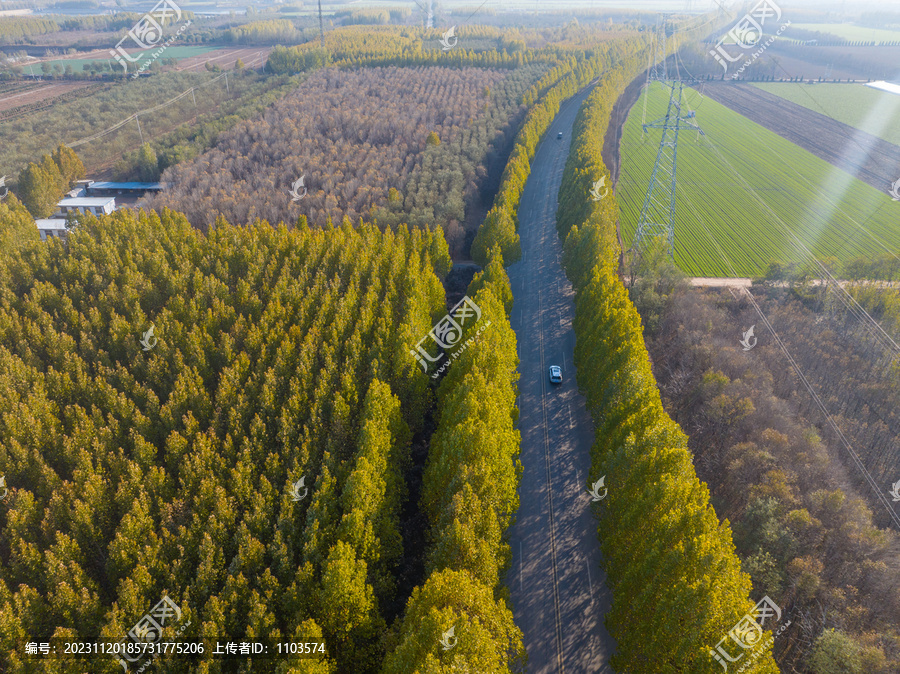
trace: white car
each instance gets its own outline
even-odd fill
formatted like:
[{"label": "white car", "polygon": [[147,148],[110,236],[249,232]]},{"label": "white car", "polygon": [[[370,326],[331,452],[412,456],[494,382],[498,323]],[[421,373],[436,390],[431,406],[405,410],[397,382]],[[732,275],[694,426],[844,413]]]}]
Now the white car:
[{"label": "white car", "polygon": [[551,365],[549,369],[549,378],[551,383],[556,384],[562,384],[562,371],[560,367],[555,365]]}]

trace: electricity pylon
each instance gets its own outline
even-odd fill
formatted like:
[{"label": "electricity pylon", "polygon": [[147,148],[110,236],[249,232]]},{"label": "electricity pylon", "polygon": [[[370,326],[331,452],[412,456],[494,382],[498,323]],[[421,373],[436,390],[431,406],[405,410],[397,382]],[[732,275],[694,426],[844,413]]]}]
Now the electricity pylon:
[{"label": "electricity pylon", "polygon": [[669,255],[674,257],[674,224],[676,197],[677,146],[680,129],[695,130],[702,134],[702,130],[692,120],[695,114],[682,115],[682,98],[684,81],[680,79],[669,79],[666,61],[666,20],[664,16],[659,34],[655,36],[653,46],[655,61],[648,72],[647,96],[652,82],[658,81],[670,89],[669,103],[665,117],[642,125],[644,131],[650,128],[661,128],[663,132],[647,192],[644,200],[632,249],[635,257],[639,257],[642,250],[649,242],[661,236],[665,238]]}]

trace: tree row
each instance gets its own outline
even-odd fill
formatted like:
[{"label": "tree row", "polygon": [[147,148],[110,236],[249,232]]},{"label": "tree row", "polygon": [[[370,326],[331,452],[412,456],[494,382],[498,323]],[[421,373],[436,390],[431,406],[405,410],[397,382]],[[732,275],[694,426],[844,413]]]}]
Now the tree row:
[{"label": "tree row", "polygon": [[445,354],[452,362],[437,391],[437,427],[432,437],[423,478],[421,506],[427,515],[429,524],[425,582],[414,590],[391,643],[381,674],[410,674],[429,671],[470,671],[485,674],[504,674],[523,671],[525,657],[521,632],[515,624],[500,579],[512,559],[505,533],[518,507],[518,484],[522,469],[518,460],[520,435],[515,426],[518,413],[516,405],[518,372],[517,340],[508,320],[513,295],[497,248],[490,262],[473,280],[467,292],[481,310],[480,320],[469,322],[454,352]]},{"label": "tree row", "polygon": [[519,132],[502,177],[500,188],[494,202],[472,244],[471,258],[482,265],[487,262],[488,252],[495,246],[499,246],[504,259],[508,265],[518,260],[521,255],[518,232],[517,207],[530,172],[530,163],[541,139],[559,110],[562,103],[598,76],[609,65],[635,49],[637,43],[631,38],[599,46],[594,51],[572,54],[553,68],[525,95],[524,100],[531,107]]},{"label": "tree row", "polygon": [[[615,101],[646,64],[646,52],[634,54],[607,70],[580,110],[559,196],[558,227],[565,240],[563,265],[576,290],[575,355],[578,381],[596,427],[588,485],[604,475],[609,496],[601,504],[599,535],[613,601],[605,623],[618,645],[611,662],[617,670],[639,673],[709,673],[721,671],[719,645],[733,658],[744,652],[726,636],[752,608],[749,576],[741,571],[728,522],[720,522],[710,503],[709,490],[697,477],[685,434],[664,411],[643,338],[641,320],[617,274],[618,248],[616,232],[617,206],[613,197],[595,201],[589,194],[595,182],[609,175],[599,153]],[[755,645],[760,654],[747,671],[774,673],[778,671],[765,642]]]}]

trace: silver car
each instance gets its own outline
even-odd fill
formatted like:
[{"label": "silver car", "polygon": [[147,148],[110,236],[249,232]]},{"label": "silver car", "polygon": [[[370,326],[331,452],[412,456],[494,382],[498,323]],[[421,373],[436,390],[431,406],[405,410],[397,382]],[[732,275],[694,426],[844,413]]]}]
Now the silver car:
[{"label": "silver car", "polygon": [[549,378],[551,383],[556,384],[562,384],[562,371],[560,367],[555,365],[551,365],[549,369]]}]

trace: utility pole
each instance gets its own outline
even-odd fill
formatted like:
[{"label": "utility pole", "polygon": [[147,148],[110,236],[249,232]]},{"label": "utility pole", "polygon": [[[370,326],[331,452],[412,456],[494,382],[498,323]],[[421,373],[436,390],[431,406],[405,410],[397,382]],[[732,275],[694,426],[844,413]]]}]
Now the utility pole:
[{"label": "utility pole", "polygon": [[649,185],[643,204],[634,241],[632,245],[633,259],[632,267],[648,244],[658,237],[664,237],[669,255],[674,257],[674,225],[676,198],[677,144],[680,129],[695,130],[702,134],[702,130],[692,121],[694,113],[682,114],[682,103],[684,83],[681,79],[669,79],[666,61],[666,17],[662,18],[660,35],[655,36],[653,47],[656,60],[648,71],[647,96],[652,82],[657,81],[670,89],[669,101],[665,117],[642,125],[644,131],[650,128],[661,128],[663,131]]}]

